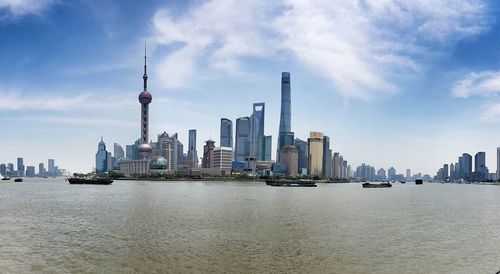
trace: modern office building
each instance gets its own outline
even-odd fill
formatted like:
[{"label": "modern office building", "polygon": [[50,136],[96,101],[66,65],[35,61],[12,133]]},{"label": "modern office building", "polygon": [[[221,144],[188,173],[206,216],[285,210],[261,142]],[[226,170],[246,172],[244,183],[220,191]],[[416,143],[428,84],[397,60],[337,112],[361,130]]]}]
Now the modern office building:
[{"label": "modern office building", "polygon": [[125,156],[124,150],[123,150],[122,146],[117,143],[114,143],[113,157],[116,159],[124,158]]},{"label": "modern office building", "polygon": [[34,177],[36,176],[35,167],[36,166],[27,166],[26,169],[26,177]]},{"label": "modern office building", "polygon": [[474,158],[475,169],[474,167],[475,174],[474,179],[477,181],[483,181],[487,179],[489,171],[488,170],[485,163],[485,152],[477,152],[475,155],[475,160]]},{"label": "modern office building", "polygon": [[292,145],[287,145],[280,150],[280,164],[286,167],[287,171],[287,174],[291,176],[297,176],[298,170],[298,152],[296,147]]},{"label": "modern office building", "polygon": [[450,165],[450,169],[449,178],[453,180],[454,178],[455,180],[455,166],[452,162]]},{"label": "modern office building", "polygon": [[323,172],[323,133],[319,132],[310,132],[310,136],[308,139],[308,146],[309,150],[308,157],[309,163],[308,167],[309,175],[318,176],[322,176]]},{"label": "modern office building", "polygon": [[324,134],[323,139],[323,157],[322,161],[323,171],[322,177],[332,177],[331,170],[332,150],[331,152],[330,145],[330,138]]},{"label": "modern office building", "polygon": [[380,168],[377,172],[376,180],[377,179],[379,181],[383,181],[387,180],[386,173],[386,171],[382,168]]},{"label": "modern office building", "polygon": [[198,168],[199,162],[198,160],[197,149],[196,141],[197,137],[197,133],[196,129],[190,129],[188,133],[189,134],[188,143],[188,147],[187,162],[189,163],[185,163],[191,168]]},{"label": "modern office building", "polygon": [[48,159],[48,172],[50,176],[55,176],[56,171],[55,168],[55,160],[53,159]]},{"label": "modern office building", "polygon": [[211,140],[207,140],[205,145],[204,146],[203,156],[202,161],[202,168],[213,168],[214,164],[214,157],[215,141]]},{"label": "modern office building", "polygon": [[411,180],[411,169],[406,169],[406,180]]},{"label": "modern office building", "polygon": [[257,124],[256,129],[257,127],[257,134],[261,136],[265,134],[264,132],[265,120],[265,103],[263,102],[259,102],[261,103],[254,103],[253,105],[253,109],[252,116],[255,117],[256,122]]},{"label": "modern office building", "polygon": [[500,147],[497,147],[497,164],[496,162],[497,166],[496,175],[497,180],[500,179]]},{"label": "modern office building", "polygon": [[[101,136],[101,140],[98,145],[98,149],[96,153],[96,157],[95,166],[96,173],[102,173],[107,171],[108,170],[107,165],[108,163],[107,158],[108,154],[106,150],[106,146],[104,142],[102,137]],[[51,164],[49,159],[49,173],[53,174],[53,171],[51,171]]]},{"label": "modern office building", "polygon": [[471,155],[467,153],[463,153],[461,157],[461,164],[459,163],[460,166],[461,178],[467,181],[473,179],[472,176],[472,157]]},{"label": "modern office building", "polygon": [[147,89],[147,81],[148,79],[147,70],[146,47],[145,49],[144,64],[143,87],[143,91],[139,94],[138,99],[141,105],[141,144],[137,147],[139,155],[143,159],[149,159],[151,153],[153,149],[149,143],[149,105],[152,101],[152,97],[151,93]]},{"label": "modern office building", "polygon": [[340,173],[341,164],[340,161],[340,154],[337,152],[336,151],[333,155],[332,160],[332,177],[335,178],[341,178]]},{"label": "modern office building", "polygon": [[258,149],[257,160],[262,161],[271,161],[272,140],[272,136],[268,136],[262,135],[260,137],[259,135]]},{"label": "modern office building", "polygon": [[[253,103],[253,109],[252,114],[250,117],[250,156],[259,159],[264,159],[265,152],[261,150],[264,148],[258,144],[263,141],[262,139],[264,136],[265,109],[265,103]],[[260,144],[264,145],[265,143]]]},{"label": "modern office building", "polygon": [[221,174],[226,175],[227,175],[231,174],[232,164],[232,158],[233,152],[231,148],[229,147],[216,147],[213,151],[213,168],[221,170]]},{"label": "modern office building", "polygon": [[17,159],[17,176],[23,177],[25,174],[25,168],[23,160],[23,158],[19,157]]},{"label": "modern office building", "polygon": [[169,171],[173,170],[174,166],[174,158],[175,158],[173,146],[173,141],[165,131],[157,136],[157,142],[152,143],[153,153],[152,151],[153,156],[158,157],[163,157],[161,158],[156,158],[158,165],[163,165],[163,158],[165,162],[165,170]]},{"label": "modern office building", "polygon": [[388,180],[390,181],[397,180],[395,179],[396,173],[396,171],[394,167],[390,167],[388,170]]},{"label": "modern office building", "polygon": [[46,175],[46,171],[44,165],[44,163],[39,163],[39,171],[38,176],[42,177]]},{"label": "modern office building", "polygon": [[442,173],[441,176],[442,174],[442,179],[445,180],[448,178],[449,178],[449,168],[448,164],[444,164],[443,167]]},{"label": "modern office building", "polygon": [[6,165],[2,163],[1,165],[0,163],[0,175],[2,176],[6,176],[7,174],[7,167]]},{"label": "modern office building", "polygon": [[226,147],[233,148],[233,124],[231,120],[226,118],[221,118],[220,133],[220,146],[222,147]]},{"label": "modern office building", "polygon": [[278,139],[277,152],[277,158],[279,158],[279,153],[282,147],[286,145],[293,145],[293,137],[291,142],[287,142],[281,139],[287,135],[286,133],[293,135],[291,131],[291,80],[289,72],[282,72],[281,83],[281,104],[280,119]]},{"label": "modern office building", "polygon": [[251,121],[250,117],[241,117],[236,120],[236,131],[235,154],[235,161],[244,162],[246,158],[250,156],[250,139]]},{"label": "modern office building", "polygon": [[297,149],[298,155],[298,172],[300,172],[305,169],[306,171],[308,167],[308,143],[298,138],[294,138],[294,144]]}]

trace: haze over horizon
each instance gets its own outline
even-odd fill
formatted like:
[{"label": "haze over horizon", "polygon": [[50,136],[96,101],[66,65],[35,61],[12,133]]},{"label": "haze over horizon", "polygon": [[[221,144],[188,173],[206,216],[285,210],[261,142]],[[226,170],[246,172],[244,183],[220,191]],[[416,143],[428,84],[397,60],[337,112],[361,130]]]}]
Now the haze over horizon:
[{"label": "haze over horizon", "polygon": [[400,174],[407,168],[432,175],[445,163],[454,163],[464,151],[472,155],[484,150],[490,172],[495,172],[500,120],[500,24],[497,20],[500,4],[493,1],[474,0],[429,2],[423,1],[316,1],[298,0],[264,1],[253,0],[181,1],[118,1],[0,0],[0,34],[2,38],[0,55],[5,65],[0,68],[0,122],[2,126],[0,162],[15,162],[16,157],[24,157],[25,165],[36,165],[50,158],[56,159],[58,165],[71,171],[92,171],[97,145],[102,135],[110,151],[114,142],[123,145],[132,144],[140,135],[140,105],[136,98],[142,89],[143,45],[148,44],[148,86],[153,98],[150,108],[150,139],[165,131],[170,134],[177,132],[186,147],[189,128],[198,130],[198,152],[202,151],[203,142],[210,138],[219,142],[220,118],[225,117],[235,122],[236,118],[250,115],[254,102],[266,102],[265,134],[273,136],[273,160],[276,146],[279,120],[281,71],[291,72],[292,128],[296,137],[306,140],[310,131],[321,131],[330,137],[333,151],[341,153],[353,168],[363,163],[385,169],[394,166]]}]

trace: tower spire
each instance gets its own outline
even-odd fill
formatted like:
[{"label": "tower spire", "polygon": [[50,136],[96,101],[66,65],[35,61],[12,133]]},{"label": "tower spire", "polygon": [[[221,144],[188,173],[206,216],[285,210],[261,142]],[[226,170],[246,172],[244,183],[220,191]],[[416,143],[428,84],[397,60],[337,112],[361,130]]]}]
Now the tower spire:
[{"label": "tower spire", "polygon": [[147,72],[146,51],[146,44],[145,42],[144,51],[144,73],[143,77],[144,81],[144,91],[148,90],[147,89],[147,78],[148,80]]}]

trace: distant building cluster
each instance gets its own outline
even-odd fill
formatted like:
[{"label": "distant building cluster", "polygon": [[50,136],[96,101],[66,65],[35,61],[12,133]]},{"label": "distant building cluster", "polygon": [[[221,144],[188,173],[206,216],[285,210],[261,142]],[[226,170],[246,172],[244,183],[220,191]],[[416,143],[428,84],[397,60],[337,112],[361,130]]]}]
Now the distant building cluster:
[{"label": "distant building cluster", "polygon": [[414,181],[417,179],[421,179],[425,181],[431,181],[432,179],[430,175],[420,173],[412,174],[411,169],[406,169],[406,174],[398,173],[394,167],[390,167],[387,171],[383,168],[376,169],[376,168],[369,165],[363,163],[363,164],[357,167],[354,173],[353,178],[363,181],[397,181],[399,182]]},{"label": "distant building cluster", "polygon": [[445,164],[436,172],[435,180],[440,181],[455,181],[478,182],[496,180],[500,178],[499,174],[500,170],[500,147],[497,148],[497,168],[496,173],[491,173],[486,165],[486,152],[478,152],[475,154],[473,159],[472,155],[465,153],[458,157],[456,162],[449,164]]},{"label": "distant building cluster", "polygon": [[55,165],[55,159],[48,159],[48,164],[46,169],[44,163],[39,163],[37,171],[36,166],[24,166],[24,158],[18,156],[16,168],[13,163],[3,164],[5,163],[0,164],[0,175],[4,177],[47,177],[62,176],[67,175],[66,169],[61,169]]}]

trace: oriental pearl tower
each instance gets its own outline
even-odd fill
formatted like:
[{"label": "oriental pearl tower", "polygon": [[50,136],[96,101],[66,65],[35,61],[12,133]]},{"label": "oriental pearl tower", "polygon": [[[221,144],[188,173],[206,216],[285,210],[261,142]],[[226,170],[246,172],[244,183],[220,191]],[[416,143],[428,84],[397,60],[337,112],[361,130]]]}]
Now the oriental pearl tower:
[{"label": "oriental pearl tower", "polygon": [[143,91],[139,94],[138,99],[141,105],[141,143],[138,147],[138,151],[143,159],[148,159],[152,151],[152,147],[149,144],[148,131],[149,133],[149,105],[152,100],[152,96],[147,90],[147,83],[148,75],[147,77],[146,52],[146,47],[145,45],[144,68],[144,73],[143,77],[144,83]]}]

